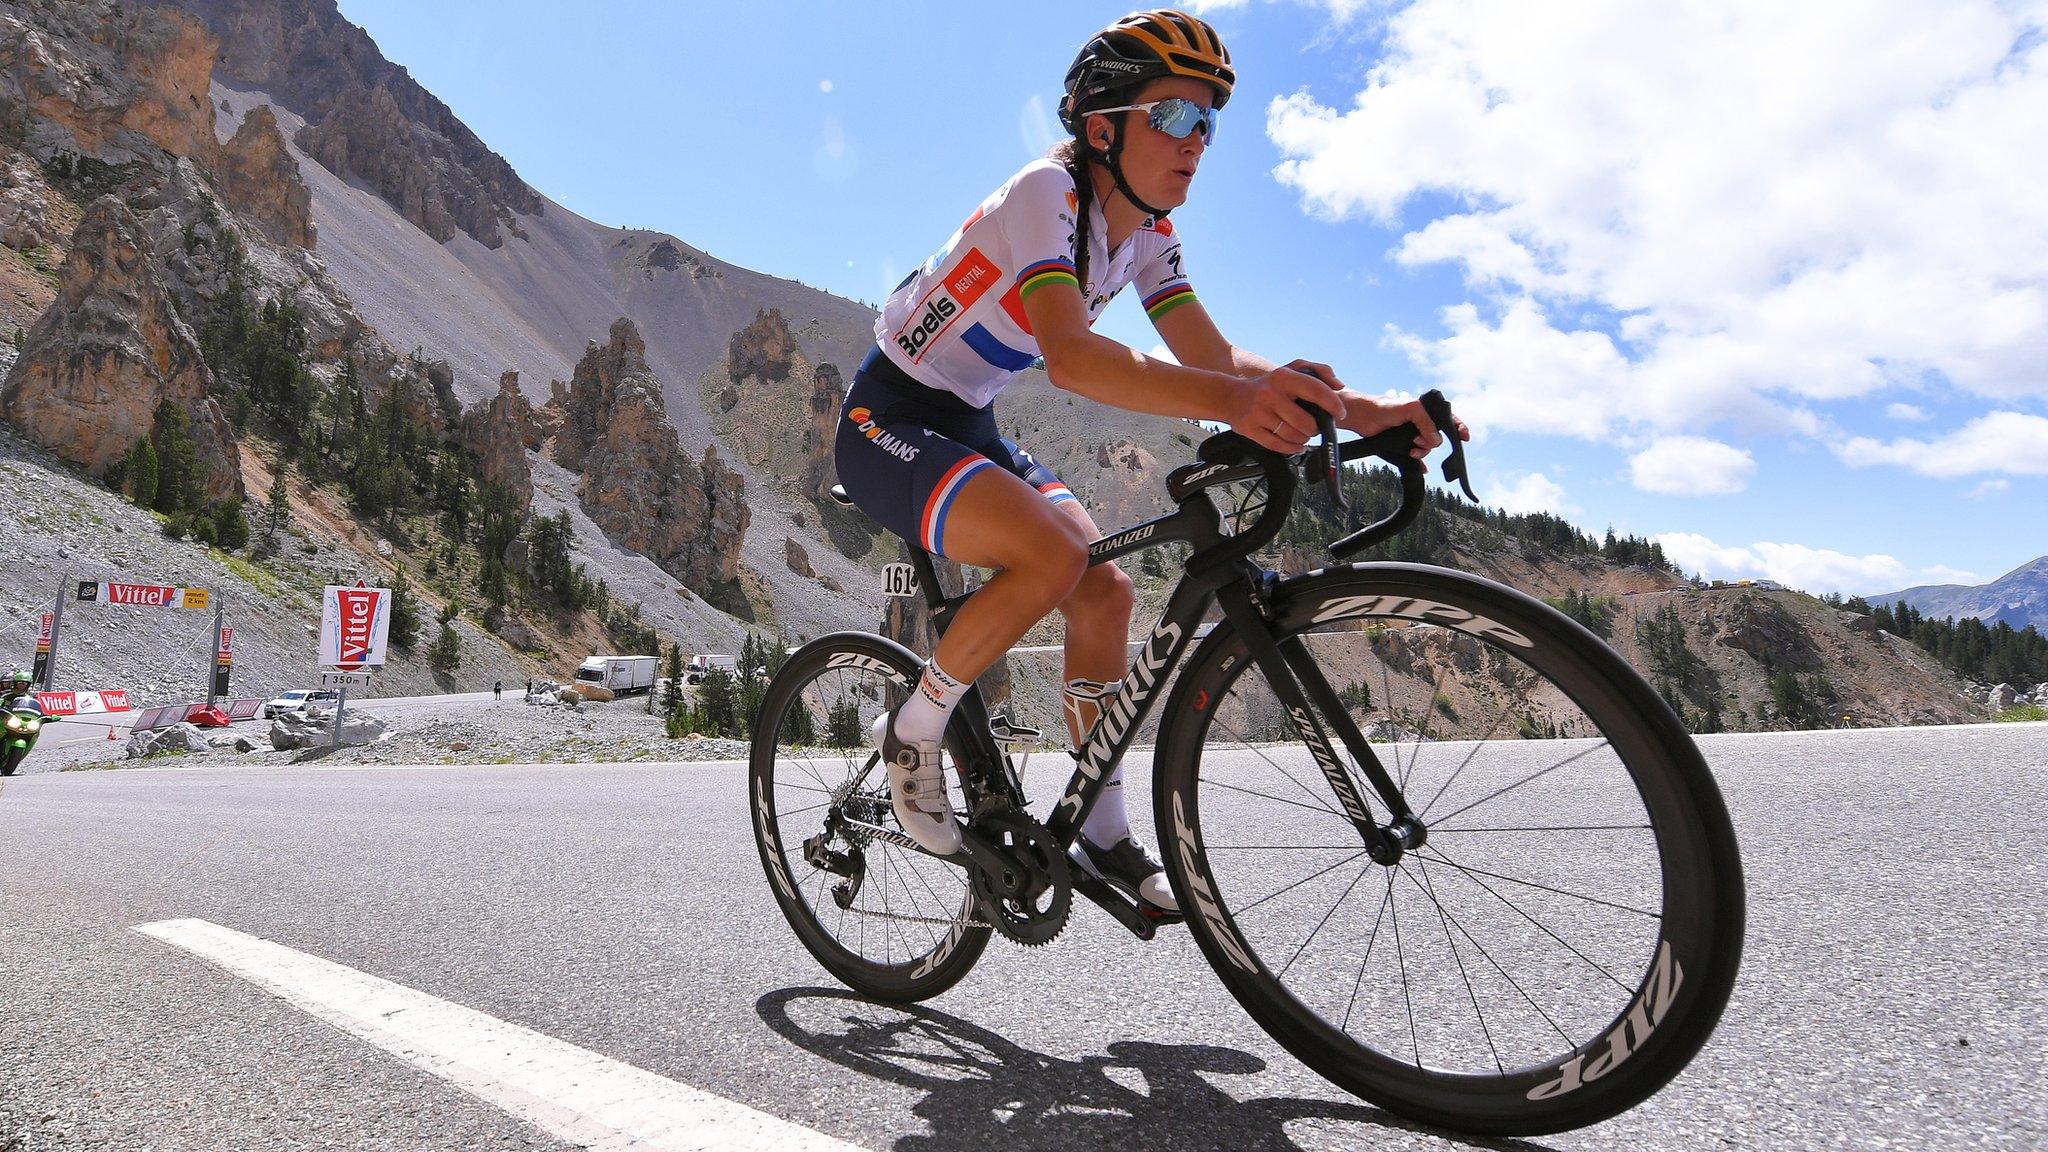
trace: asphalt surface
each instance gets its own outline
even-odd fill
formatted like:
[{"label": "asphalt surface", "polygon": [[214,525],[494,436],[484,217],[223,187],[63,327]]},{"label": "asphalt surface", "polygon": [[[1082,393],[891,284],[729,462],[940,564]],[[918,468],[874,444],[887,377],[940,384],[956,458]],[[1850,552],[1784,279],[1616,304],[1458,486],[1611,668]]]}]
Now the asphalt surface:
[{"label": "asphalt surface", "polygon": [[[132,714],[112,713],[67,717],[44,731],[28,761],[21,767],[24,774],[57,770],[63,764],[108,758],[109,733],[115,742],[128,739]],[[358,699],[351,697],[346,708],[363,710],[391,720],[444,717],[452,713],[477,710],[494,701],[491,691],[422,696]],[[268,731],[269,722],[258,715],[221,730]],[[524,682],[508,686],[509,698],[517,702],[524,689]]]},{"label": "asphalt surface", "polygon": [[[2048,1145],[2048,980],[2043,974],[2048,725],[1703,738],[1741,836],[1751,900],[1744,971],[1721,1029],[1693,1067],[1643,1107],[1598,1127],[1527,1141],[1470,1141],[1417,1128],[1337,1091],[1265,1038],[1216,981],[1181,929],[1144,945],[1086,905],[1053,944],[1028,951],[997,941],[963,984],[919,1010],[868,1005],[837,987],[797,944],[772,901],[753,849],[740,767],[701,764],[518,768],[136,770],[15,777],[0,792],[0,1148],[557,1149],[555,1139],[219,970],[131,930],[139,923],[195,916],[395,981],[869,1148],[1119,1148],[2039,1148]],[[1036,762],[1033,791],[1057,787],[1060,765]]]}]

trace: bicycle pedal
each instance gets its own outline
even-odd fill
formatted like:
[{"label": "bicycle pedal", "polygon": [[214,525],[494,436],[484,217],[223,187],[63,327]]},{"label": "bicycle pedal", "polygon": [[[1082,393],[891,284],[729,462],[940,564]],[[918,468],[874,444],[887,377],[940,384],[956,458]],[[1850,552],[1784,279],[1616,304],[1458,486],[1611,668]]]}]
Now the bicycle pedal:
[{"label": "bicycle pedal", "polygon": [[1141,899],[1138,903],[1138,911],[1140,916],[1155,925],[1163,926],[1183,923],[1185,918],[1180,912],[1163,908]]}]

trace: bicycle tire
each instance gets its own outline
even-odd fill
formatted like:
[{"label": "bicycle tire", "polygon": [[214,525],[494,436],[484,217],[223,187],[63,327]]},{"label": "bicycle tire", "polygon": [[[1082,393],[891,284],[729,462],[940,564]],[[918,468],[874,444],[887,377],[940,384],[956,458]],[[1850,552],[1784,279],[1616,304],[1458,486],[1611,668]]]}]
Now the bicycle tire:
[{"label": "bicycle tire", "polygon": [[[1274,917],[1299,904],[1312,916],[1350,861],[1253,901],[1278,867],[1307,869],[1348,846],[1302,843],[1289,828],[1352,827],[1333,806],[1323,816],[1284,782],[1290,752],[1243,738],[1234,757],[1215,739],[1254,725],[1263,675],[1231,625],[1222,623],[1191,658],[1166,706],[1156,753],[1155,816],[1171,881],[1203,952],[1237,1001],[1281,1045],[1335,1084],[1401,1115],[1438,1126],[1491,1135],[1536,1135],[1589,1125],[1637,1105],[1679,1073],[1705,1043],[1724,1010],[1738,970],[1746,908],[1737,842],[1718,788],[1681,720],[1626,662],[1584,627],[1534,599],[1484,578],[1416,564],[1365,564],[1311,573],[1280,584],[1271,600],[1275,636],[1299,638],[1317,662],[1381,673],[1378,685],[1346,684],[1347,708],[1417,810],[1426,774],[1448,773],[1431,805],[1460,783],[1509,786],[1437,818],[1430,841],[1390,868],[1368,860],[1291,955]],[[1586,823],[1580,817],[1473,818],[1469,809],[1594,811],[1590,819],[1626,821],[1630,791],[1643,823]],[[1399,707],[1395,682],[1413,682],[1440,657],[1421,709]],[[1440,987],[1448,1004],[1440,1016],[1416,1017],[1415,993]],[[1334,737],[1330,743],[1381,821],[1386,813]],[[1513,1029],[1488,1018],[1481,987],[1514,1009]],[[1605,904],[1574,886],[1609,880],[1628,895]],[[1217,838],[1243,825],[1278,843],[1237,845]],[[1345,908],[1368,871],[1384,871],[1357,912]],[[1563,706],[1576,706],[1599,738],[1557,719]],[[1493,692],[1498,712],[1482,731],[1473,703]],[[1308,775],[1295,783],[1329,788],[1295,735]],[[1406,949],[1436,942],[1435,964],[1411,963]],[[1507,966],[1524,960],[1548,982],[1519,982]],[[1497,955],[1460,915],[1507,940]],[[1525,1033],[1534,1056],[1510,1060],[1502,1050]],[[1564,988],[1585,989],[1590,1006],[1557,1006]],[[1499,852],[1515,863],[1479,869],[1479,850]],[[1561,848],[1555,863],[1528,862],[1550,844]],[[1378,946],[1391,920],[1395,965]],[[1484,753],[1506,766],[1467,774]],[[1376,947],[1385,973],[1366,990]],[[1634,957],[1641,973],[1633,981],[1615,957]],[[1513,713],[1516,739],[1493,739]],[[1282,815],[1239,818],[1252,806]],[[1350,983],[1341,1023],[1334,1004]],[[1529,765],[1562,760],[1522,779]],[[1271,793],[1249,787],[1271,776]]]},{"label": "bicycle tire", "polygon": [[[979,919],[974,897],[962,870],[879,839],[862,844],[868,858],[855,904],[825,921],[835,874],[811,866],[802,855],[803,838],[824,830],[824,810],[835,802],[829,792],[857,778],[863,786],[848,792],[868,823],[893,826],[885,771],[868,745],[868,723],[889,704],[890,692],[909,693],[923,663],[903,646],[869,633],[843,632],[820,637],[791,655],[768,687],[754,723],[748,786],[750,821],[771,891],[799,939],[824,968],[850,988],[874,999],[908,1004],[943,993],[968,973],[987,945],[991,929]],[[811,709],[825,705],[825,741],[833,739],[831,705],[855,707],[854,719],[838,726],[838,746],[817,743],[817,712],[795,720],[795,705]],[[949,730],[949,746],[956,762],[963,742]],[[879,953],[870,944],[869,925],[877,926]],[[804,726],[813,732],[814,743],[798,744]],[[958,901],[945,897],[947,883],[957,883]],[[949,921],[944,933],[922,920]],[[891,898],[892,886],[907,907],[897,908]],[[821,687],[827,676],[842,682]]]}]

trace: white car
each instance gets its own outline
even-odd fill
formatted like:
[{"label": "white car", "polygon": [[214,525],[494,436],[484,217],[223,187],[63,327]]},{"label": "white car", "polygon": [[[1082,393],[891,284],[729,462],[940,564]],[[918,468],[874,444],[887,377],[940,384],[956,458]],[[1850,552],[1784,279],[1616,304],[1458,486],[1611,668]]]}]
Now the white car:
[{"label": "white car", "polygon": [[319,705],[331,710],[338,701],[338,693],[332,690],[289,690],[262,705],[261,714],[264,719],[273,719],[280,715],[302,712],[308,705]]}]

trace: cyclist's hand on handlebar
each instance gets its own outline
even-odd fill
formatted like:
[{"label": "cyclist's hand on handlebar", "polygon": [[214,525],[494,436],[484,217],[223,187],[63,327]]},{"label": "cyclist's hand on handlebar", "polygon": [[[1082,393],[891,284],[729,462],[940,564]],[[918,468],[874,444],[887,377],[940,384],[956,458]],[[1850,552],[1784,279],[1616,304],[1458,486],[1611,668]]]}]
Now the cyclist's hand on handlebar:
[{"label": "cyclist's hand on handlebar", "polygon": [[1315,367],[1327,375],[1329,368],[1298,361],[1246,380],[1235,398],[1236,409],[1229,420],[1233,430],[1267,449],[1290,455],[1301,450],[1317,432],[1315,418],[1300,406],[1301,400],[1328,411],[1339,423],[1346,418],[1345,398],[1324,377],[1307,370]]},{"label": "cyclist's hand on handlebar", "polygon": [[[1419,400],[1397,401],[1375,399],[1354,394],[1347,394],[1347,416],[1339,419],[1342,427],[1368,437],[1406,422],[1421,430],[1409,455],[1420,460],[1443,442],[1441,432],[1435,426]],[[1455,431],[1459,441],[1470,441],[1470,430],[1463,420],[1456,420]]]}]

